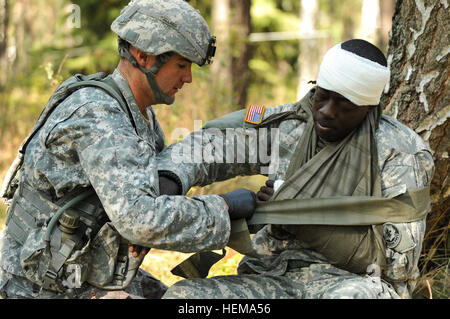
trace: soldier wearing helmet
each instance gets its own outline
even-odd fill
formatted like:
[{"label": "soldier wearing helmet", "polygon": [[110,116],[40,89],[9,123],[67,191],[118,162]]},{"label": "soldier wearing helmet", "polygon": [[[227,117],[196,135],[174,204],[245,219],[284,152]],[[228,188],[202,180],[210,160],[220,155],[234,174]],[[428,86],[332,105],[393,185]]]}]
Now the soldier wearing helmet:
[{"label": "soldier wearing helmet", "polygon": [[[164,66],[168,63],[176,62],[174,60],[197,64],[201,66],[211,63],[215,52],[215,37],[211,36],[207,25],[203,18],[188,4],[182,1],[140,1],[131,3],[121,11],[121,15],[113,22],[111,29],[119,36],[119,55],[128,61],[145,75],[152,91],[155,103],[173,104],[174,94],[171,89],[179,89],[177,86],[166,88],[168,92],[162,88],[156,79],[160,70],[164,71]],[[151,61],[151,69],[146,69],[140,62],[136,52],[144,53],[155,57],[156,61]],[[188,82],[190,78],[190,66],[186,68],[189,72],[182,81]]]},{"label": "soldier wearing helmet", "polygon": [[7,223],[0,235],[0,296],[6,298],[126,298],[131,297],[158,298],[166,291],[166,286],[139,267],[147,249],[152,248],[189,252],[220,249],[227,244],[230,233],[230,220],[252,216],[255,206],[255,194],[243,188],[227,194],[189,197],[172,195],[186,194],[187,190],[172,172],[158,170],[157,155],[166,147],[164,135],[151,106],[158,103],[172,104],[177,92],[184,84],[192,81],[191,64],[204,65],[210,63],[215,52],[215,41],[205,21],[198,12],[183,0],[135,0],[126,6],[110,28],[118,35],[120,62],[114,73],[106,77],[98,74],[87,76],[77,75],[66,80],[53,94],[32,131],[19,150],[19,155],[5,178],[1,196],[9,206]]}]

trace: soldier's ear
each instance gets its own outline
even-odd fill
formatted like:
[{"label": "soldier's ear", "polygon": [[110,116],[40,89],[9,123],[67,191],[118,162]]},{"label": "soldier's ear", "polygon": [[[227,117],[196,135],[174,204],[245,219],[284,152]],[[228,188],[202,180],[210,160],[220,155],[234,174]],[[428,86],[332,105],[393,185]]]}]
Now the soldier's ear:
[{"label": "soldier's ear", "polygon": [[129,50],[130,52],[139,64],[141,66],[145,68],[147,68],[152,65],[153,65],[154,61],[154,57],[149,55],[142,51],[132,46],[131,45]]}]

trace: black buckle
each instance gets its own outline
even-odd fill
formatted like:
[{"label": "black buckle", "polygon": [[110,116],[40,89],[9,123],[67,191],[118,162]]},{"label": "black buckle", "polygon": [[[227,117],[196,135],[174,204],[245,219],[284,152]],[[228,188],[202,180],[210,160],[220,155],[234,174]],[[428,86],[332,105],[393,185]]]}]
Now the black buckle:
[{"label": "black buckle", "polygon": [[48,269],[44,275],[43,281],[42,288],[48,290],[53,290],[51,286],[55,284],[58,274],[56,272],[49,269]]},{"label": "black buckle", "polygon": [[54,271],[50,270],[47,270],[47,273],[46,271],[45,276],[49,278],[50,280],[55,281],[57,277],[58,274]]},{"label": "black buckle", "polygon": [[217,37],[213,36],[209,39],[209,43],[205,58],[203,64],[211,64],[213,61],[213,57],[215,56],[216,48],[216,38]]}]

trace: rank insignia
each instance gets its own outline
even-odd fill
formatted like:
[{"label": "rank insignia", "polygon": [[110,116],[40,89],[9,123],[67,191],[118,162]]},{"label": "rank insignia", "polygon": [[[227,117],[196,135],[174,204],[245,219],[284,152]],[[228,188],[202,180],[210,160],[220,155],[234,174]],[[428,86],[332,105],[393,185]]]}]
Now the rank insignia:
[{"label": "rank insignia", "polygon": [[260,124],[262,121],[264,113],[265,107],[266,106],[262,106],[250,105],[247,110],[246,116],[245,118],[245,122],[253,124]]}]

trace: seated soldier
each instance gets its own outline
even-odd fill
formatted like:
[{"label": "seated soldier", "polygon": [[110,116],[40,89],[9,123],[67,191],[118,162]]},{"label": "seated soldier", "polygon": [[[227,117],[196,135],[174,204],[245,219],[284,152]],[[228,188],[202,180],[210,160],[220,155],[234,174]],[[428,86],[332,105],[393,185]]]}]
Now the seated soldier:
[{"label": "seated soldier", "polygon": [[[354,39],[336,45],[327,52],[321,64],[316,86],[300,101],[258,111],[262,118],[256,121],[243,110],[206,123],[201,132],[203,150],[214,149],[214,156],[223,156],[222,160],[194,162],[183,160],[181,152],[199,141],[195,132],[160,154],[161,169],[170,170],[179,176],[186,190],[195,185],[201,186],[240,175],[260,174],[264,164],[261,160],[240,162],[235,159],[239,154],[229,154],[235,147],[217,148],[217,142],[228,129],[255,130],[260,138],[263,129],[278,130],[279,144],[272,142],[267,148],[271,158],[268,164],[269,180],[258,194],[259,200],[258,208],[247,224],[258,224],[259,209],[267,207],[286,211],[285,217],[260,219],[264,225],[252,238],[254,254],[243,258],[239,266],[238,275],[182,280],[168,290],[163,298],[410,298],[419,275],[418,264],[425,228],[425,220],[429,207],[429,187],[433,174],[434,166],[430,150],[417,134],[393,118],[381,114],[380,98],[390,75],[385,56],[378,48],[363,40]],[[251,143],[249,138],[244,135],[246,156],[261,147],[261,143]],[[295,218],[288,220],[287,215],[293,213]],[[294,208],[284,208],[290,203],[294,203]],[[230,156],[236,160],[231,164]]]}]

